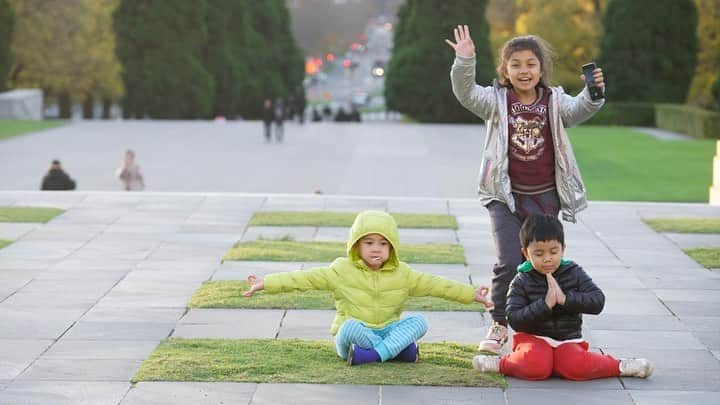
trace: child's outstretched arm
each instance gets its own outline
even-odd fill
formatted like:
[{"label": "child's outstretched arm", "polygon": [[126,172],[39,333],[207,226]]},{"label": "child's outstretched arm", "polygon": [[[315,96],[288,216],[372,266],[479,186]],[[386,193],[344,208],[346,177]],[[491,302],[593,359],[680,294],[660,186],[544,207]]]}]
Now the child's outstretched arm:
[{"label": "child's outstretched arm", "polygon": [[454,35],[455,43],[447,39],[445,41],[449,46],[455,50],[456,57],[451,70],[451,83],[453,92],[459,102],[467,109],[481,118],[486,120],[489,119],[496,102],[494,92],[492,87],[484,87],[477,84],[475,75],[476,71],[475,48],[467,25],[459,25],[454,30]]},{"label": "child's outstretched arm", "polygon": [[480,286],[476,289],[472,285],[462,283],[440,276],[428,273],[411,270],[409,279],[408,292],[410,296],[431,296],[435,297],[467,304],[474,302],[478,302],[482,303],[488,308],[494,305],[487,297],[489,288],[485,286]]},{"label": "child's outstretched arm", "polygon": [[263,278],[254,274],[248,276],[247,280],[250,287],[247,291],[242,294],[246,297],[250,297],[257,291],[264,290],[264,282]]}]

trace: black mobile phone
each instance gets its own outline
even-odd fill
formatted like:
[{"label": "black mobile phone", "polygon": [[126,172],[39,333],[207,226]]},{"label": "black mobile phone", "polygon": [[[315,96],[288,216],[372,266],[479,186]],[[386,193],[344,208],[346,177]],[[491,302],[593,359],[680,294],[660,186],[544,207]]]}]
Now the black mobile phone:
[{"label": "black mobile phone", "polygon": [[590,62],[582,66],[583,73],[585,82],[586,82],[592,100],[596,100],[604,98],[604,93],[603,89],[595,85],[594,75],[593,71],[595,70],[596,66],[594,62]]}]

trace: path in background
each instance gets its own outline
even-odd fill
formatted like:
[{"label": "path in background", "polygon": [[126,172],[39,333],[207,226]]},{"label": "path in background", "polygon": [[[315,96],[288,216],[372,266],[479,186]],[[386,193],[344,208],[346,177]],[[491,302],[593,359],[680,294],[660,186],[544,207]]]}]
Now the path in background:
[{"label": "path in background", "polygon": [[0,143],[0,190],[37,190],[51,160],[60,158],[65,169],[78,182],[78,190],[121,190],[121,185],[114,175],[126,148],[134,148],[149,191],[311,193],[318,189],[327,194],[414,196],[447,198],[474,197],[485,127],[474,125],[425,125],[375,122],[365,123],[285,123],[285,143],[265,143],[260,122],[232,121],[222,124],[204,121],[132,121],[100,122],[75,122],[63,127],[14,138]]}]

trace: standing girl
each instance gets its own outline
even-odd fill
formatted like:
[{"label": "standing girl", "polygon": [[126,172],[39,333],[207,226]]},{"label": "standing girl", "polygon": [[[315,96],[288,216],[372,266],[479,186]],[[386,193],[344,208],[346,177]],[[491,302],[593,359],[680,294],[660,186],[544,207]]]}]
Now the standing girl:
[{"label": "standing girl", "polygon": [[[573,126],[589,118],[602,107],[604,100],[592,101],[586,86],[575,98],[565,94],[562,88],[548,86],[552,68],[549,47],[540,37],[529,35],[510,39],[500,50],[497,69],[498,79],[490,86],[480,86],[475,81],[475,52],[468,25],[454,28],[455,42],[445,40],[455,51],[456,57],[451,70],[452,89],[459,102],[470,111],[485,120],[487,129],[480,168],[478,191],[481,203],[488,209],[497,253],[497,261],[493,268],[492,297],[495,306],[492,312],[493,324],[478,349],[498,353],[507,339],[507,321],[505,315],[506,294],[517,267],[524,261],[518,236],[522,222],[528,215],[537,213],[555,216],[561,211],[564,220],[575,222],[575,214],[586,207],[586,193],[565,127]],[[598,68],[594,72],[595,85],[604,89],[602,70]]]}]

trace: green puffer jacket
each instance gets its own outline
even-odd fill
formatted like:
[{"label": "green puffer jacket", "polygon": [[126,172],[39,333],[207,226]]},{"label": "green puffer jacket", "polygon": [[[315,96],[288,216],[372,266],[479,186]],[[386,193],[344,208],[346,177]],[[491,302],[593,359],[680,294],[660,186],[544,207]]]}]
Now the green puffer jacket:
[{"label": "green puffer jacket", "polygon": [[[397,254],[399,243],[398,230],[394,219],[389,214],[379,211],[364,211],[357,216],[350,232],[350,237],[347,244],[347,257],[338,258],[328,267],[322,267],[301,271],[271,274],[265,278],[264,287],[267,293],[277,293],[298,290],[325,290],[332,291],[337,312],[330,331],[334,336],[343,322],[349,318],[357,319],[372,328],[382,328],[395,321],[399,320],[404,306],[409,296],[433,296],[469,304],[474,300],[475,290],[471,285],[457,282],[438,276],[413,270],[406,263],[399,261]],[[380,234],[388,240],[392,247],[389,258],[377,272],[367,267],[354,247],[355,243],[364,236],[375,233]]]}]

